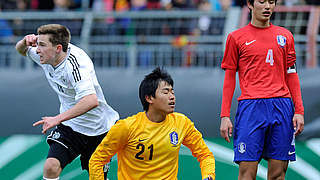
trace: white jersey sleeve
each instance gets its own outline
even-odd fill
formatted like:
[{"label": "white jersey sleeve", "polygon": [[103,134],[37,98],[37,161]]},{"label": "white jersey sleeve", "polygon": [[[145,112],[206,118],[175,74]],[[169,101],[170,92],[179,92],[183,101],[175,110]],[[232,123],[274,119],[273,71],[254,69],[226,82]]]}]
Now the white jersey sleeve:
[{"label": "white jersey sleeve", "polygon": [[36,52],[37,47],[29,47],[26,54],[28,58],[29,58],[35,62],[39,65],[41,65],[40,62],[40,58],[38,54]]},{"label": "white jersey sleeve", "polygon": [[92,64],[88,63],[85,63],[89,61],[82,61],[75,56],[71,53],[70,54],[67,61],[70,61],[66,64],[70,67],[68,67],[68,72],[67,72],[69,80],[74,88],[76,93],[75,100],[77,101],[84,97],[85,96],[92,94],[96,94],[96,93],[92,77],[90,73],[93,69]]}]

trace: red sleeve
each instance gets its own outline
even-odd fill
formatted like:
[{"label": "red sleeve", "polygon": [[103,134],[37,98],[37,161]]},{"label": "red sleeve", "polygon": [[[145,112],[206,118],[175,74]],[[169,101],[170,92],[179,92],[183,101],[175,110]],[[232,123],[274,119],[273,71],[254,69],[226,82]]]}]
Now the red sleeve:
[{"label": "red sleeve", "polygon": [[302,114],[303,116],[304,112],[303,102],[302,100],[300,84],[298,74],[296,73],[288,73],[287,76],[287,85],[289,89],[294,105],[295,109],[295,114]]},{"label": "red sleeve", "polygon": [[234,93],[236,82],[236,70],[232,70],[228,69],[225,71],[225,75],[223,89],[222,103],[221,108],[221,112],[220,117],[230,117],[230,110],[232,102],[232,98]]},{"label": "red sleeve", "polygon": [[222,69],[230,69],[237,70],[239,55],[238,47],[236,41],[232,35],[233,34],[229,34],[227,38],[225,51],[221,66]]},{"label": "red sleeve", "polygon": [[296,61],[296,55],[294,43],[294,39],[292,34],[290,32],[290,35],[288,41],[288,52],[287,63],[287,67],[291,67]]}]

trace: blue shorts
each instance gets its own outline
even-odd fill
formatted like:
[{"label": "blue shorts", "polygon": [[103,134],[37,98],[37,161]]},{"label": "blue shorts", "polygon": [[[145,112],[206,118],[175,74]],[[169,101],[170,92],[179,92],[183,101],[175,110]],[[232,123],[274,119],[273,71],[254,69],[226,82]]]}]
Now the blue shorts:
[{"label": "blue shorts", "polygon": [[293,104],[290,98],[269,98],[267,99],[252,99],[239,101],[235,120],[234,131],[234,154],[235,152],[234,160],[237,164],[241,161],[260,161],[262,158],[267,159],[286,160],[295,161],[295,143],[293,122],[292,121],[294,113]]}]

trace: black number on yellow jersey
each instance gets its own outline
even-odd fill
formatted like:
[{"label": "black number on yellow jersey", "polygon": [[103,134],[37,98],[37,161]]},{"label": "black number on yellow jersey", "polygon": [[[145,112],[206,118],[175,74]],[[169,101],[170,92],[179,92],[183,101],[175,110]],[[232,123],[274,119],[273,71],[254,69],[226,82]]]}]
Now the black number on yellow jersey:
[{"label": "black number on yellow jersey", "polygon": [[153,143],[152,145],[147,148],[151,150],[150,151],[149,160],[152,160],[153,154]]},{"label": "black number on yellow jersey", "polygon": [[[138,144],[136,147],[136,149],[142,149],[135,155],[135,159],[136,158],[140,160],[144,160],[144,158],[140,156],[140,155],[144,153],[145,149],[145,145],[143,144]],[[149,160],[152,160],[153,154],[153,144],[148,147],[148,148],[150,152],[149,156]]]}]

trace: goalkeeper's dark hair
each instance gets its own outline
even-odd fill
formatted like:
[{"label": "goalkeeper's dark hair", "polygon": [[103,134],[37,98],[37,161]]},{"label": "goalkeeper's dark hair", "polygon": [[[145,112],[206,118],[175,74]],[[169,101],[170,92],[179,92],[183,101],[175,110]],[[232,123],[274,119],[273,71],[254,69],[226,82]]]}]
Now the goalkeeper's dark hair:
[{"label": "goalkeeper's dark hair", "polygon": [[[254,1],[256,0],[247,0],[247,2],[253,6],[254,6]],[[274,0],[276,5],[277,1],[277,0]]]},{"label": "goalkeeper's dark hair", "polygon": [[169,74],[163,68],[157,67],[149,74],[145,76],[145,77],[141,83],[139,89],[139,97],[142,104],[144,110],[147,111],[148,111],[149,107],[149,103],[146,101],[146,97],[150,96],[155,97],[155,94],[160,82],[163,81],[167,82],[167,83],[173,87],[174,83],[173,80]]}]

